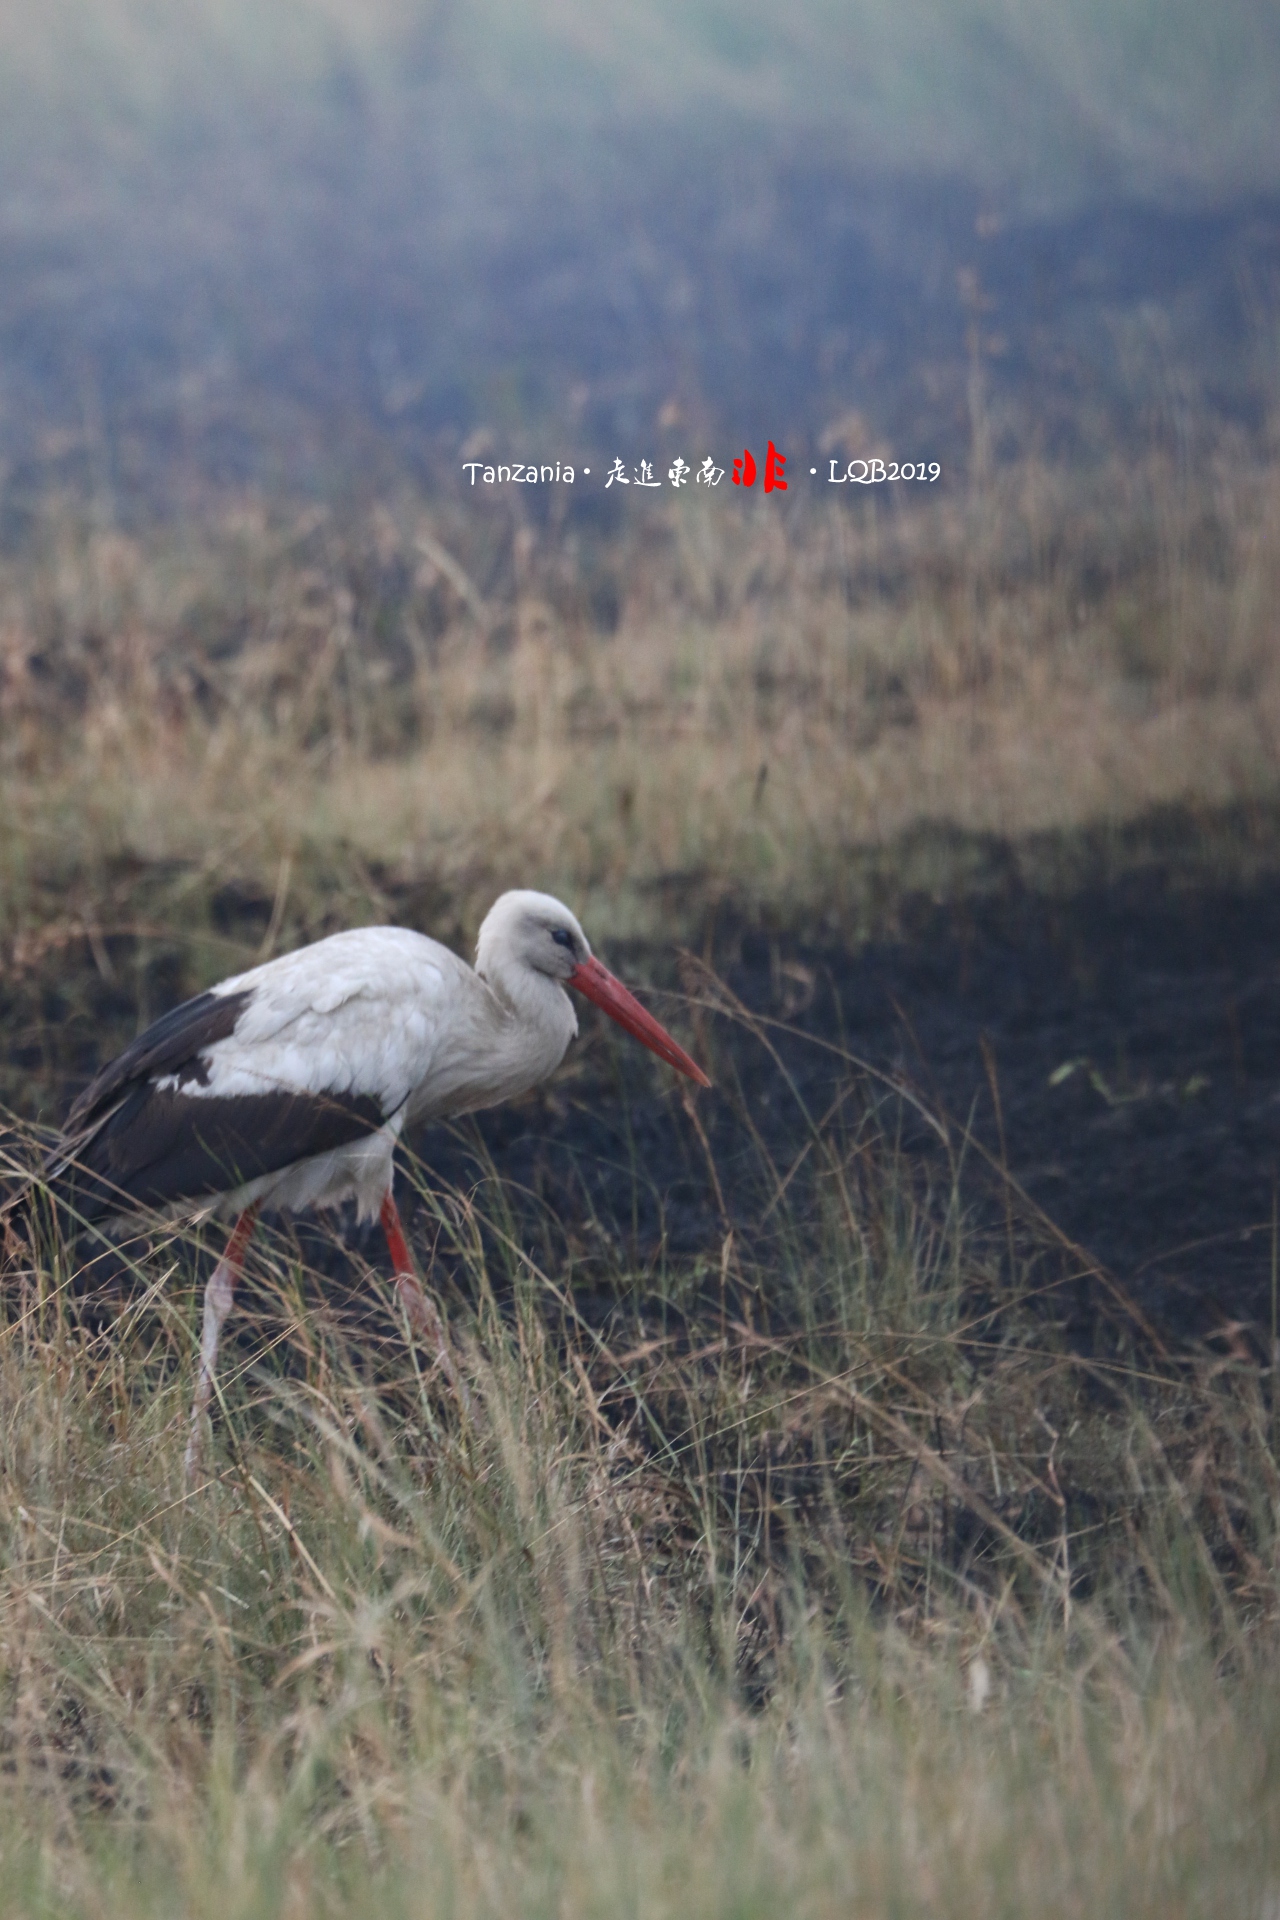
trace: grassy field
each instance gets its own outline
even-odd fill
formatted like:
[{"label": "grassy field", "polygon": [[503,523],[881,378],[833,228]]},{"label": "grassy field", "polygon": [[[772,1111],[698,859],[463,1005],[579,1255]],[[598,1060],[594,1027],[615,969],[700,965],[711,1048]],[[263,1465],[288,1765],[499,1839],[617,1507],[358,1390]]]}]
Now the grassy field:
[{"label": "grassy field", "polygon": [[610,533],[398,497],[345,517],[315,506],[293,515],[241,499],[149,537],[129,537],[53,510],[23,557],[0,562],[0,799],[11,827],[0,868],[0,907],[14,967],[82,925],[108,930],[154,914],[194,931],[209,891],[231,880],[278,898],[272,942],[385,912],[387,894],[428,890],[436,925],[465,939],[495,891],[514,883],[563,888],[598,934],[687,935],[716,896],[799,923],[850,930],[865,905],[867,851],[893,848],[894,890],[945,891],[966,880],[939,851],[903,874],[901,843],[925,823],[1014,841],[1125,820],[1172,802],[1203,812],[1270,802],[1280,769],[1280,663],[1274,641],[1280,487],[1274,470],[1224,446],[1201,485],[1158,461],[1077,477],[1031,465],[913,511],[685,502]]},{"label": "grassy field", "polygon": [[[207,1484],[182,1486],[202,1236],[156,1223],[96,1298],[56,1235],[7,1247],[0,1369],[1,1752],[0,1909],[17,1913],[1269,1915],[1279,1896],[1280,1461],[1274,1375],[1250,1343],[1171,1353],[1091,1262],[989,1164],[980,1206],[966,1130],[847,1058],[842,1099],[827,1115],[796,1112],[796,1166],[772,1163],[731,1065],[775,1038],[691,962],[673,1023],[712,1048],[739,1153],[756,1168],[750,1232],[711,1232],[696,1255],[633,1257],[549,1192],[532,1236],[473,1138],[473,1177],[446,1191],[416,1162],[418,1245],[451,1320],[467,1405],[405,1345],[375,1267],[364,1319],[287,1232],[262,1240],[240,1341],[224,1373]],[[615,528],[474,513],[402,493],[350,512],[211,499],[179,526],[125,536],[56,501],[0,576],[0,1005],[12,1039],[5,1160],[18,1167],[88,1065],[90,981],[120,1030],[160,1009],[146,957],[164,949],[169,996],[337,925],[392,915],[461,943],[501,885],[546,885],[575,904],[594,939],[697,942],[716,913],[847,940],[893,925],[905,898],[964,899],[997,842],[1029,884],[1069,893],[1085,862],[1142,858],[1142,822],[1163,806],[1188,823],[1185,874],[1274,866],[1280,742],[1276,471],[1227,445],[1189,474],[1157,460],[1082,477],[1028,464],[913,512],[658,511]],[[927,1159],[904,1147],[903,1100],[938,1145]],[[668,1092],[693,1154],[704,1135]]]},{"label": "grassy field", "polygon": [[[330,1315],[300,1312],[300,1278],[280,1248],[264,1255],[258,1347],[225,1376],[216,1477],[189,1496],[180,1479],[193,1311],[179,1247],[158,1245],[129,1308],[104,1335],[80,1332],[49,1289],[12,1317],[4,1354],[6,1910],[17,1912],[802,1913],[1265,1913],[1276,1887],[1275,1516],[1274,1409],[1249,1366],[1154,1373],[1131,1358],[1073,1358],[1053,1330],[1052,1263],[1027,1242],[1011,1277],[941,1194],[930,1204],[872,1128],[823,1143],[826,1220],[791,1220],[767,1272],[735,1272],[731,1291],[792,1331],[766,1334],[716,1312],[706,1274],[615,1275],[619,1303],[603,1333],[574,1314],[572,1269],[501,1251],[501,1202],[487,1189],[437,1201],[471,1406],[466,1413],[391,1340],[354,1348]],[[488,1205],[496,1234],[482,1257],[480,1221]]]}]

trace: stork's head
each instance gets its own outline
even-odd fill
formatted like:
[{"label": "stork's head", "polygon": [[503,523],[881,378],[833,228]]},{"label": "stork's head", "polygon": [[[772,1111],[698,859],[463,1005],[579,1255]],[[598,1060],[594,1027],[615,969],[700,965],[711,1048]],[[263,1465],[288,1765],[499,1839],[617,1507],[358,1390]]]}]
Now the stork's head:
[{"label": "stork's head", "polygon": [[582,993],[653,1052],[700,1085],[710,1086],[707,1076],[625,987],[593,955],[577,918],[555,897],[529,890],[514,890],[499,897],[481,925],[477,946],[476,971],[494,985],[510,989],[522,975],[537,974]]},{"label": "stork's head", "polygon": [[476,970],[487,979],[498,979],[515,965],[562,982],[568,982],[579,963],[592,957],[590,946],[576,917],[553,896],[530,890],[515,890],[500,895],[480,927],[476,956]]}]

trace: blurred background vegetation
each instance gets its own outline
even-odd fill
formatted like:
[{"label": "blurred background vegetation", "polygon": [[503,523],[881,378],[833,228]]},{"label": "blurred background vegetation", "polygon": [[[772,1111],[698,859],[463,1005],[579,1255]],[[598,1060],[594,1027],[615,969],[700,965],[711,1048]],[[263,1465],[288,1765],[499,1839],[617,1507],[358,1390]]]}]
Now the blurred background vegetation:
[{"label": "blurred background vegetation", "polygon": [[1280,215],[1280,15],[1262,0],[1227,0],[1209,13],[1185,0],[969,0],[969,4],[634,0],[603,11],[580,0],[373,0],[55,1],[0,17],[0,410],[4,527],[19,539],[51,484],[86,489],[119,519],[181,507],[209,482],[339,492],[401,476],[454,480],[461,446],[479,434],[520,458],[663,451],[711,435],[834,451],[858,436],[955,465],[972,455],[978,398],[984,449],[1093,457],[1116,441],[1192,440],[1208,419],[1262,435],[1276,383]]}]

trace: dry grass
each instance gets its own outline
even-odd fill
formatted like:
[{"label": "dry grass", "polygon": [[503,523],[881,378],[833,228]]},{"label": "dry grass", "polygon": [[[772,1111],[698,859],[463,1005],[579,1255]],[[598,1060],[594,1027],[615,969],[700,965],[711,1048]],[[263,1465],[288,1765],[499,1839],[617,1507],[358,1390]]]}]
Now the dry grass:
[{"label": "dry grass", "polygon": [[515,881],[563,891],[597,931],[678,930],[678,899],[737,895],[753,908],[842,924],[856,916],[858,858],[926,821],[1007,837],[1133,818],[1160,802],[1206,809],[1274,797],[1280,760],[1280,653],[1275,634],[1280,481],[1226,449],[1196,487],[1160,465],[1074,478],[1024,466],[971,493],[905,508],[679,501],[616,533],[532,524],[506,508],[434,514],[407,498],[341,519],[316,509],[293,519],[241,504],[194,530],[136,538],[93,532],[69,513],[51,515],[43,544],[0,578],[0,791],[9,828],[0,899],[10,941],[74,911],[107,922],[129,917],[118,878],[139,865],[286,889],[288,926],[314,930],[336,897],[345,916],[383,911],[376,884],[431,889],[437,913],[471,926],[496,888]]},{"label": "dry grass", "polygon": [[[903,1153],[892,1101],[859,1083],[785,1192],[763,1161],[755,1232],[644,1266],[594,1242],[590,1260],[552,1208],[535,1237],[516,1236],[492,1167],[455,1194],[428,1194],[442,1290],[471,1387],[469,1414],[417,1370],[390,1325],[341,1314],[286,1237],[257,1255],[258,1318],[224,1375],[214,1476],[191,1497],[180,1480],[195,1321],[191,1243],[158,1229],[95,1320],[83,1309],[66,1247],[10,1248],[0,1358],[2,1909],[109,1916],[117,1913],[1265,1915],[1276,1905],[1280,1497],[1274,1376],[1245,1351],[1174,1364],[1096,1287],[1086,1356],[1066,1312],[1097,1276],[1016,1207],[985,1233],[954,1132],[927,1165]],[[921,821],[1011,836],[1136,819],[1158,801],[1265,812],[1276,800],[1280,667],[1274,632],[1280,481],[1225,454],[1196,488],[1158,465],[1083,481],[1028,467],[912,511],[668,509],[616,533],[391,501],[358,513],[277,514],[243,502],[192,527],[127,537],[51,508],[40,543],[0,578],[3,984],[31,991],[69,944],[88,941],[108,990],[128,1000],[116,934],[180,944],[191,987],[243,957],[214,908],[227,883],[274,902],[261,950],[389,909],[459,936],[509,880],[561,890],[601,933],[692,926],[717,899],[848,927],[883,890],[968,885],[962,841],[909,839]]]},{"label": "dry grass", "polygon": [[266,1241],[257,1257],[257,1322],[226,1366],[210,1481],[188,1496],[180,1478],[194,1326],[188,1246],[160,1231],[104,1331],[82,1325],[53,1258],[19,1263],[0,1354],[6,1911],[458,1914],[1262,1914],[1276,1890],[1277,1468],[1272,1387],[1248,1360],[1175,1369],[1138,1357],[1121,1318],[1082,1362],[1057,1327],[1075,1263],[1024,1227],[985,1239],[946,1179],[929,1189],[895,1146],[892,1108],[860,1091],[857,1125],[820,1136],[813,1186],[778,1197],[756,1256],[608,1275],[614,1307],[590,1325],[573,1306],[579,1265],[552,1218],[537,1257],[509,1239],[500,1184],[482,1164],[467,1191],[430,1195],[437,1269],[472,1398],[467,1412],[414,1366],[394,1332],[324,1307],[286,1240]]}]

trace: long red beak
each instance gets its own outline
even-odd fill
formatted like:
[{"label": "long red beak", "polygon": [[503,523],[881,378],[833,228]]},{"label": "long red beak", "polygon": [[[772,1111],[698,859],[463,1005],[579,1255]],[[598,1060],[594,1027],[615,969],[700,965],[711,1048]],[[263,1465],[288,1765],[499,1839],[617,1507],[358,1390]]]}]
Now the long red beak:
[{"label": "long red beak", "polygon": [[701,1086],[709,1087],[711,1082],[704,1072],[635,998],[599,961],[592,957],[579,964],[568,977],[568,983],[597,1005],[616,1022],[661,1058]]}]

